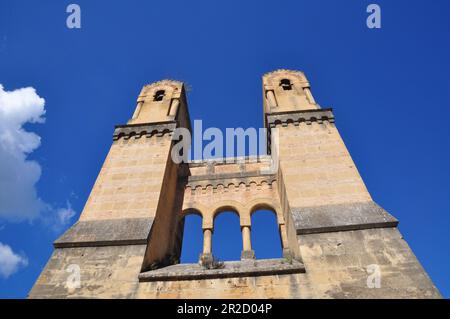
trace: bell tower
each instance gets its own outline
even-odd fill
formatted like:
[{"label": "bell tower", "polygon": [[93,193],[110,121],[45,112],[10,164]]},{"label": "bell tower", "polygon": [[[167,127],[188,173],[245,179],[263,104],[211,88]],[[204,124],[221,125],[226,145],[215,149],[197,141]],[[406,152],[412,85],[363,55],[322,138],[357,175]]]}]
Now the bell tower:
[{"label": "bell tower", "polygon": [[[179,176],[183,170],[182,165],[173,162],[170,155],[173,144],[172,136],[175,129],[182,127],[190,130],[190,122],[183,83],[171,80],[162,80],[143,87],[137,100],[137,104],[132,117],[127,124],[116,125],[113,135],[112,144],[78,221],[58,239],[54,243],[55,251],[30,293],[31,297],[65,297],[69,295],[96,298],[108,297],[121,298],[132,296],[138,283],[138,276],[141,270],[172,262],[171,257],[179,254],[179,223],[177,212],[181,209],[184,187],[180,186]],[[79,266],[82,289],[72,289],[64,285],[67,277],[67,267],[72,264]],[[96,286],[96,291],[82,288]]]},{"label": "bell tower", "polygon": [[174,121],[178,113],[178,109],[180,105],[180,101],[184,100],[184,94],[182,84],[174,81],[164,80],[143,87],[138,97],[135,111],[132,118],[128,122],[128,124],[153,123],[155,122]]},{"label": "bell tower", "polygon": [[371,202],[371,198],[344,143],[341,138],[335,125],[332,109],[328,108],[322,109],[314,100],[308,80],[302,72],[287,70],[277,70],[264,75],[263,80],[264,107],[267,127],[270,135],[275,131],[279,140],[278,151],[280,170],[284,183],[286,195],[293,210],[301,210],[306,207],[315,207],[356,202],[360,203]]},{"label": "bell tower", "polygon": [[311,92],[309,83],[304,74],[298,71],[284,70],[280,70],[264,76],[264,100],[264,109],[266,113],[290,111],[295,111],[317,109],[319,108],[316,103]]}]

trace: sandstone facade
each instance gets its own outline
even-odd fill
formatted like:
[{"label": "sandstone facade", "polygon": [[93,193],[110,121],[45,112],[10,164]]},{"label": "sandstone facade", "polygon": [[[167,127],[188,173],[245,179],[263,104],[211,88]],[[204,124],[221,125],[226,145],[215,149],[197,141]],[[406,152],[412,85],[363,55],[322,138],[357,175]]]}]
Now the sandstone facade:
[{"label": "sandstone facade", "polygon": [[[322,109],[313,98],[308,81],[302,71],[279,70],[263,75],[264,124],[268,131],[269,155],[219,162],[213,160],[175,164],[170,155],[174,142],[171,137],[176,128],[183,127],[190,130],[190,121],[183,83],[166,80],[145,86],[138,98],[136,109],[131,120],[125,125],[116,126],[112,145],[78,222],[54,243],[54,253],[29,294],[29,298],[439,298],[440,294],[397,229],[398,221],[373,201],[336,127],[332,109]],[[204,238],[203,257],[210,257],[215,216],[225,210],[232,210],[239,215],[243,241],[241,261],[227,262],[221,269],[206,269],[198,264],[179,264],[183,233],[184,218],[188,213],[202,216]],[[270,209],[276,215],[283,251],[283,259],[255,260],[251,243],[251,214],[259,209]],[[80,270],[80,286],[75,288],[67,285],[69,265],[78,265]],[[380,275],[379,287],[370,287],[368,268],[374,264]],[[275,160],[277,170],[266,170]]]}]

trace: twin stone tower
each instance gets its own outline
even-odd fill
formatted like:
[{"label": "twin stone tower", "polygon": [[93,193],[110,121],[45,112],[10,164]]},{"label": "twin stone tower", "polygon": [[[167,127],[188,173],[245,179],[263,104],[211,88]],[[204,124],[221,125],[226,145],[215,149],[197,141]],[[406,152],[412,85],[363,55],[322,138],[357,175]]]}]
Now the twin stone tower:
[{"label": "twin stone tower", "polygon": [[[115,126],[112,145],[78,221],[54,243],[54,252],[29,294],[29,298],[440,298],[439,293],[403,238],[397,227],[398,221],[373,201],[336,127],[332,110],[322,108],[315,102],[305,75],[300,71],[279,70],[263,75],[263,95],[264,125],[267,129],[268,155],[223,161],[211,160],[175,163],[170,153],[176,142],[172,138],[175,128],[191,128],[184,85],[180,82],[165,80],[144,86],[138,98],[135,112],[127,124]],[[212,238],[215,216],[224,211],[234,211],[239,217],[242,235],[242,260],[215,264],[212,255]],[[281,259],[255,259],[251,243],[251,214],[260,209],[271,210],[276,216],[283,254]],[[185,217],[188,213],[202,216],[203,248],[199,264],[179,264]],[[276,153],[272,136],[276,132]],[[271,165],[277,169],[266,169]]]}]

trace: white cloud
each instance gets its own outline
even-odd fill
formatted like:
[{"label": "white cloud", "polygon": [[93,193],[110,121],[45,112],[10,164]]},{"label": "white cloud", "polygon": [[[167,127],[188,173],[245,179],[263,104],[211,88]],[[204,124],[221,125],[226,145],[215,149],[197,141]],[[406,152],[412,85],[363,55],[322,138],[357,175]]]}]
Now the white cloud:
[{"label": "white cloud", "polygon": [[24,125],[28,123],[44,123],[45,107],[45,100],[38,95],[35,89],[31,87],[8,91],[7,92],[0,83],[0,220],[17,222],[41,218],[45,224],[50,225],[57,230],[68,224],[75,213],[68,202],[67,208],[56,209],[39,198],[36,185],[41,176],[41,167],[37,161],[28,160],[28,155],[40,146],[40,137],[36,134],[25,130]]},{"label": "white cloud", "polygon": [[70,203],[68,202],[66,208],[61,208],[57,209],[56,214],[56,219],[53,223],[53,226],[56,231],[59,231],[69,224],[71,220],[76,214],[76,213],[72,208]]},{"label": "white cloud", "polygon": [[18,255],[19,254],[14,253],[10,246],[4,244],[0,242],[0,277],[7,278],[17,271],[21,267],[25,267],[28,265],[28,261],[26,257]]},{"label": "white cloud", "polygon": [[45,111],[44,106],[45,100],[37,95],[35,89],[30,87],[6,92],[1,84],[0,86],[0,200],[0,218],[16,221],[31,220],[39,216],[40,211],[45,208],[45,203],[38,197],[35,186],[41,175],[41,168],[38,162],[27,160],[27,156],[40,146],[40,137],[34,133],[26,131],[23,127],[25,123],[43,123]]}]

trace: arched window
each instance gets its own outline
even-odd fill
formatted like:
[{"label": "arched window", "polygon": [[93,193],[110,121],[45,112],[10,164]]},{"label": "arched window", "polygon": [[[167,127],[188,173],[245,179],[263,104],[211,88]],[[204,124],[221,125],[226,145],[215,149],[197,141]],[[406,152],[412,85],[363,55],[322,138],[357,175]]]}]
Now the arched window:
[{"label": "arched window", "polygon": [[213,256],[222,261],[231,260],[241,260],[242,239],[239,216],[235,212],[229,211],[222,211],[214,218],[214,228],[212,244],[212,248]]},{"label": "arched window", "polygon": [[290,80],[288,79],[283,79],[280,81],[280,85],[283,89],[284,90],[291,90],[292,88],[292,84]]},{"label": "arched window", "polygon": [[282,244],[276,215],[272,210],[261,209],[256,211],[252,214],[251,221],[251,229],[252,247],[255,253],[255,258],[260,259],[281,258],[283,254],[282,251]]},{"label": "arched window", "polygon": [[182,263],[196,263],[199,261],[199,257],[202,251],[203,239],[202,222],[202,218],[199,214],[192,213],[184,217],[184,229],[183,234],[181,254],[180,261]]},{"label": "arched window", "polygon": [[154,95],[154,99],[152,100],[157,101],[162,101],[165,95],[165,90],[158,90]]}]

